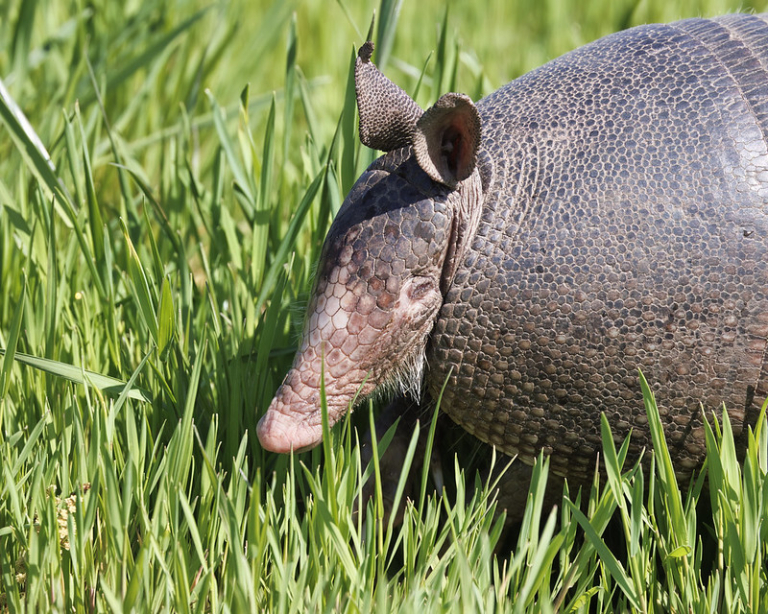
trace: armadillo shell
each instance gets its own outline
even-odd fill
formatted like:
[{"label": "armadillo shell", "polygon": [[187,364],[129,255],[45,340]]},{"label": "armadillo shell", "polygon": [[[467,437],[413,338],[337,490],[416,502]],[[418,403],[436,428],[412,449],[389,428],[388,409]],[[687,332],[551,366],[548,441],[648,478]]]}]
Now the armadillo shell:
[{"label": "armadillo shell", "polygon": [[456,422],[480,438],[531,463],[540,451],[551,454],[555,473],[586,480],[593,474],[595,456],[600,447],[600,414],[604,411],[619,442],[633,429],[630,452],[635,457],[651,443],[637,373],[641,368],[656,394],[676,468],[683,474],[701,464],[705,447],[701,403],[707,413],[726,405],[737,436],[745,421],[752,422],[767,393],[768,280],[768,24],[765,16],[732,15],[714,20],[692,19],[668,25],[644,26],[610,36],[560,58],[516,80],[478,103],[483,125],[482,152],[494,161],[494,182],[487,194],[480,228],[448,292],[428,348],[428,386],[435,396],[448,378],[442,406]]}]

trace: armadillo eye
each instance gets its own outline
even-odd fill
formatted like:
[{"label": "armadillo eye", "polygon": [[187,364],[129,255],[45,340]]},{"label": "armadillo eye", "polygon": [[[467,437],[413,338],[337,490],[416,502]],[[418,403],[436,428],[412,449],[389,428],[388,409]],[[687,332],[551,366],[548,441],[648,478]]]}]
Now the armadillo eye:
[{"label": "armadillo eye", "polygon": [[413,301],[421,301],[433,291],[434,283],[432,279],[424,277],[413,278],[412,283],[408,285],[407,294],[408,298]]}]

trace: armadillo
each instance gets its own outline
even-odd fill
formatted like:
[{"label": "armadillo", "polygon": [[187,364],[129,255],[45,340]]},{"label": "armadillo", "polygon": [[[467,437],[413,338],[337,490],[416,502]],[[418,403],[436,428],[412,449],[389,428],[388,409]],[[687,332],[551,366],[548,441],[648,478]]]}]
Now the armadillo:
[{"label": "armadillo", "polygon": [[605,413],[618,441],[630,436],[630,454],[636,456],[652,444],[638,379],[641,370],[655,392],[676,471],[686,473],[701,465],[705,451],[704,421],[725,404],[736,436],[755,420],[768,386],[768,15],[732,15],[636,27],[604,38],[569,53],[517,79],[474,104],[466,95],[450,93],[425,111],[371,63],[372,44],[362,45],[354,68],[362,144],[386,152],[363,173],[346,198],[324,243],[303,335],[293,365],[260,422],[257,432],[263,448],[279,452],[309,448],[321,440],[320,380],[323,376],[330,422],[335,423],[355,400],[385,388],[423,400],[437,397],[445,383],[440,408],[471,434],[530,464],[543,451],[556,475],[588,481],[601,445],[600,414]]}]

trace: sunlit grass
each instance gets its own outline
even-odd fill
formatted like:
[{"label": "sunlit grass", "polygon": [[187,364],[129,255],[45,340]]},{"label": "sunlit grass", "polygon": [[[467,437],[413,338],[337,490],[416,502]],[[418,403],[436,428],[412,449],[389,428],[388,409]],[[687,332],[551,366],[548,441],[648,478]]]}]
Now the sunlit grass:
[{"label": "sunlit grass", "polygon": [[[321,242],[346,192],[375,154],[358,145],[350,67],[375,8],[379,16],[376,38],[385,69],[424,105],[451,89],[480,97],[527,70],[597,36],[640,22],[735,10],[734,2],[712,1],[684,7],[663,1],[489,3],[389,3],[198,1],[17,0],[5,3],[0,21],[0,551],[0,608],[12,611],[373,611],[697,611],[760,612],[768,602],[768,434],[762,421],[751,436],[745,462],[737,463],[728,419],[706,436],[710,451],[705,472],[691,484],[676,484],[662,437],[656,437],[650,474],[624,464],[625,448],[616,449],[605,424],[605,479],[589,493],[571,492],[552,514],[545,506],[546,460],[536,466],[525,519],[510,550],[501,550],[502,520],[494,511],[493,487],[457,467],[446,497],[434,496],[412,447],[404,466],[421,477],[418,501],[405,501],[402,525],[386,522],[379,495],[370,504],[361,498],[363,478],[377,470],[361,466],[353,425],[368,426],[368,412],[360,409],[322,448],[297,457],[266,455],[255,438],[255,426],[290,363]],[[655,404],[645,391],[650,423],[657,425]],[[612,517],[618,537],[605,535]]]}]

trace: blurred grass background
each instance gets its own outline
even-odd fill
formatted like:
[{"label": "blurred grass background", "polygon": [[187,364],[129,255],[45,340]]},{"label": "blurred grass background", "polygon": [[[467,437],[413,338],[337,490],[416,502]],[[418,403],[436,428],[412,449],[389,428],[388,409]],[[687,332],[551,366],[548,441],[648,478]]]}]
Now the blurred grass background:
[{"label": "blurred grass background", "polygon": [[[479,98],[530,69],[604,34],[637,24],[740,10],[764,10],[766,2],[571,1],[397,2],[138,0],[2,0],[0,7],[0,610],[139,611],[299,610],[434,607],[585,610],[685,608],[703,591],[710,607],[747,611],[765,600],[765,439],[757,437],[751,475],[740,496],[740,470],[732,458],[711,485],[729,484],[719,525],[720,553],[703,560],[696,526],[695,495],[672,506],[673,526],[654,514],[655,490],[643,501],[642,474],[634,469],[595,497],[588,511],[596,539],[577,537],[575,512],[562,506],[561,529],[541,518],[541,493],[534,483],[530,516],[506,568],[491,556],[500,531],[487,511],[488,497],[457,484],[455,501],[426,498],[400,529],[376,521],[365,525],[351,510],[361,472],[348,430],[340,445],[300,456],[303,463],[262,453],[254,428],[290,363],[315,262],[325,231],[353,181],[374,155],[358,145],[349,67],[376,10],[377,62],[391,78],[413,94],[424,107],[448,90]],[[605,520],[618,506],[626,514],[629,558],[623,568],[599,547]],[[611,492],[634,492],[631,511]],[[664,497],[686,497],[665,483]],[[654,561],[668,555],[657,573]]]}]

